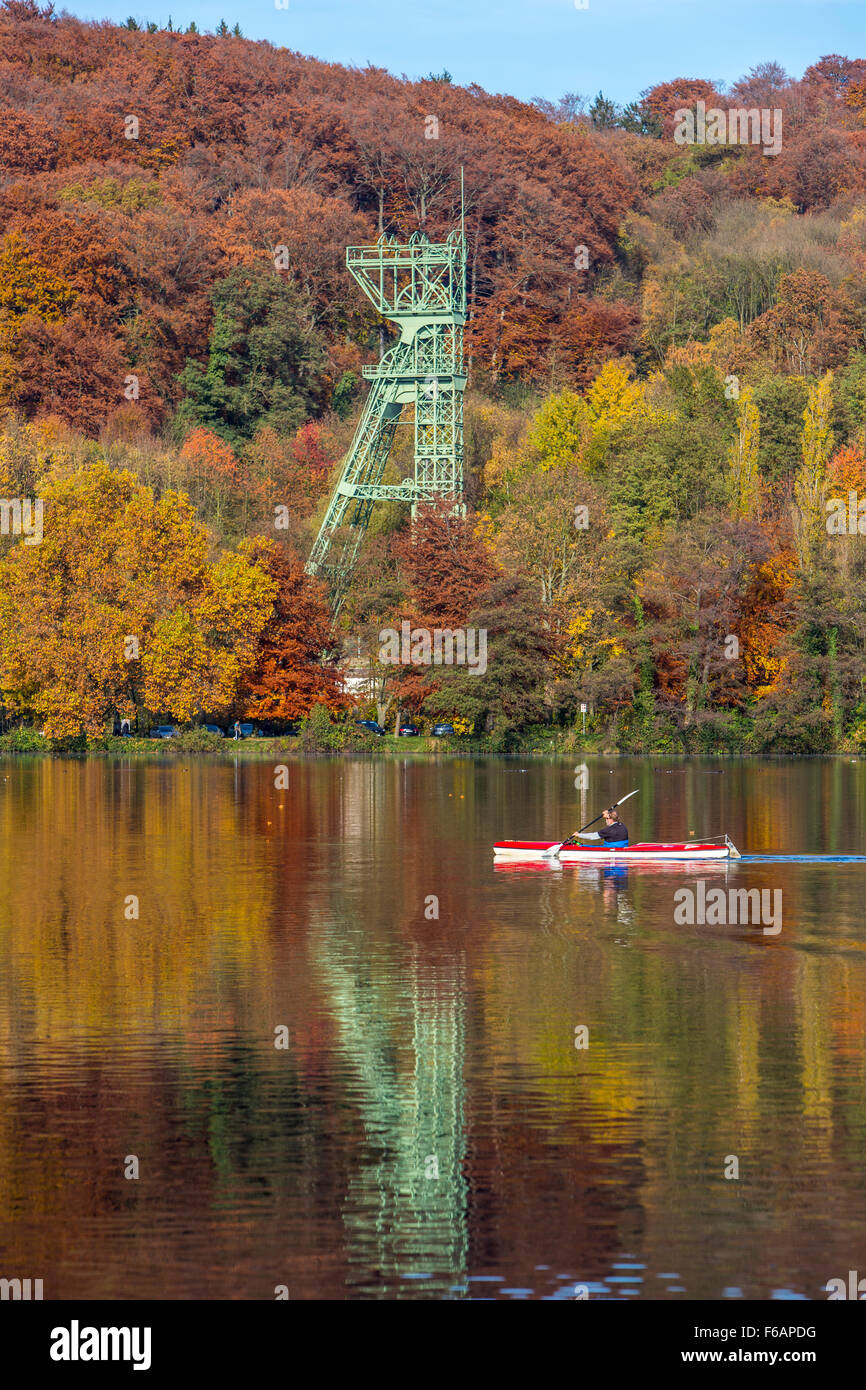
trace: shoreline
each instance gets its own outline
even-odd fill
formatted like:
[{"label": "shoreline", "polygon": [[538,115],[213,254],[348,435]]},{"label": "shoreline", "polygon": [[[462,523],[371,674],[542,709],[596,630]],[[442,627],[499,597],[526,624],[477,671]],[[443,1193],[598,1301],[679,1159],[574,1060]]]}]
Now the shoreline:
[{"label": "shoreline", "polygon": [[[777,762],[835,760],[857,763],[866,761],[866,753],[847,749],[813,753],[757,752],[749,750],[709,749],[697,751],[640,749],[634,750],[567,747],[515,746],[507,749],[492,747],[477,740],[467,740],[461,745],[427,737],[408,739],[386,736],[370,747],[349,746],[342,748],[305,748],[299,737],[277,737],[237,741],[226,739],[223,747],[172,746],[173,740],[124,740],[125,747],[105,746],[101,739],[92,746],[70,747],[16,747],[7,745],[0,735],[0,762],[34,759],[89,761],[183,762],[189,759],[208,761],[283,761],[302,762],[423,758],[439,761],[461,761],[472,760],[569,762],[573,759],[646,760],[688,763],[701,760]],[[110,741],[119,745],[120,738]]]}]

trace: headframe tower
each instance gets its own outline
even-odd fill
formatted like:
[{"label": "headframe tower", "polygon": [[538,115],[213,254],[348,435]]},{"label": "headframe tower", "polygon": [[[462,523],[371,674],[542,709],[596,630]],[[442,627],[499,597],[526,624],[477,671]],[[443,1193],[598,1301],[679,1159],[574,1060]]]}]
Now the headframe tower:
[{"label": "headframe tower", "polygon": [[[466,246],[462,207],[462,175],[461,171],[461,222],[442,243],[433,243],[419,230],[405,244],[382,235],[375,245],[347,248],[346,266],[378,311],[399,327],[400,337],[375,366],[364,366],[363,376],[373,382],[364,409],[306,566],[307,572],[324,578],[330,586],[334,616],[339,612],[374,504],[388,498],[416,505],[439,498],[453,499],[455,508],[463,506],[463,399],[465,384],[462,331],[466,321]],[[414,412],[414,477],[387,485],[381,481],[392,443],[406,406]]]}]

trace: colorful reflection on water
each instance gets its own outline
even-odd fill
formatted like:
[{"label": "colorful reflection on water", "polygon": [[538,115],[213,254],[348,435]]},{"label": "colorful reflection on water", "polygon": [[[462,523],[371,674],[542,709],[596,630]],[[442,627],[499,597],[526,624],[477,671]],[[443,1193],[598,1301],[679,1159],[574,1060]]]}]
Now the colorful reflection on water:
[{"label": "colorful reflection on water", "polygon": [[[589,793],[575,792],[570,765],[460,761],[291,763],[288,790],[277,790],[269,762],[6,761],[0,771],[0,1277],[43,1278],[46,1298],[257,1298],[374,1297],[573,1298],[578,1285],[603,1298],[823,1298],[826,1281],[860,1266],[866,1205],[866,863],[746,862],[734,866],[493,868],[491,845],[502,836],[562,836],[622,791],[641,786],[628,817],[633,840],[729,833],[743,852],[853,854],[866,850],[866,769],[861,763],[590,761]],[[674,892],[701,877],[710,885],[782,890],[783,929],[674,925]]]}]

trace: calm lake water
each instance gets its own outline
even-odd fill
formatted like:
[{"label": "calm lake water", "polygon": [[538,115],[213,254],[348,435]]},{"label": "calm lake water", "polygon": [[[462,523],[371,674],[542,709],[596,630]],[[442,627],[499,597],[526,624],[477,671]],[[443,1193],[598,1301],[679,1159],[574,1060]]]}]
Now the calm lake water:
[{"label": "calm lake water", "polygon": [[[825,1298],[826,1280],[866,1266],[866,863],[757,862],[718,867],[493,869],[496,838],[564,836],[582,821],[572,764],[411,760],[290,763],[288,788],[277,790],[270,763],[6,761],[0,768],[0,1276],[43,1278],[45,1298],[271,1298],[282,1284],[292,1298],[574,1298],[577,1283],[604,1298]],[[591,760],[585,819],[636,785],[627,820],[634,839],[729,833],[744,854],[866,853],[866,763]],[[674,892],[697,882],[782,891],[782,927],[676,925]]]}]

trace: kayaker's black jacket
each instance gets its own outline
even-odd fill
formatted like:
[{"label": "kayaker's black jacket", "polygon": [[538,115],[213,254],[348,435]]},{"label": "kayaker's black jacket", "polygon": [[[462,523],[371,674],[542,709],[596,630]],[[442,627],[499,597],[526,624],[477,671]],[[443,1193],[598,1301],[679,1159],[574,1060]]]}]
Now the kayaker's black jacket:
[{"label": "kayaker's black jacket", "polygon": [[629,837],[628,831],[625,825],[620,822],[617,822],[611,825],[603,824],[598,833],[602,841],[611,842],[628,841]]}]

